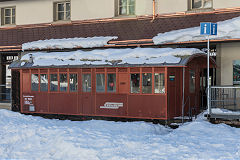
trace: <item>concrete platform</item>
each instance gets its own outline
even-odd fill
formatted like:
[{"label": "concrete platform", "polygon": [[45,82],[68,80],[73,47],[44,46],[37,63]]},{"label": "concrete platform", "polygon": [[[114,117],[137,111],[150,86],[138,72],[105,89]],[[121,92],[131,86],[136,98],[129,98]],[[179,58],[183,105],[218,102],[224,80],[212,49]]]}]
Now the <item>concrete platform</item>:
[{"label": "concrete platform", "polygon": [[0,109],[4,109],[11,110],[11,103],[0,103]]}]

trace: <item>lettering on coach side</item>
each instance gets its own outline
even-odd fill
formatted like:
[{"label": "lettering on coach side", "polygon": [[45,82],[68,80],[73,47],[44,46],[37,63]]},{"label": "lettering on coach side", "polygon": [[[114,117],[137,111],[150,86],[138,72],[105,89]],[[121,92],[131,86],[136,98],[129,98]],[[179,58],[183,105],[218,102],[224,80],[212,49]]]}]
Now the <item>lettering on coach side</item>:
[{"label": "lettering on coach side", "polygon": [[24,100],[24,104],[27,105],[33,105],[33,102],[34,96],[29,96],[23,95]]},{"label": "lettering on coach side", "polygon": [[100,108],[105,109],[120,109],[118,108],[123,107],[123,103],[109,102],[105,102],[104,106],[100,106]]},{"label": "lettering on coach side", "polygon": [[33,103],[34,101],[34,96],[27,95],[23,95],[23,100],[24,106],[28,107],[28,111],[34,112],[35,111],[35,107]]}]

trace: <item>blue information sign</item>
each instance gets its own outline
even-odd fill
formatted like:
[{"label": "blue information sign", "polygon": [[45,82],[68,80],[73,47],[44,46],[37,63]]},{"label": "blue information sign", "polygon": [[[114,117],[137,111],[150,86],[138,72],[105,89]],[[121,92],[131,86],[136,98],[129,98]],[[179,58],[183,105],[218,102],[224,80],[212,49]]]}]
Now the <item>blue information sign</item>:
[{"label": "blue information sign", "polygon": [[200,34],[203,35],[217,35],[217,23],[205,22],[201,23],[200,24],[201,30]]},{"label": "blue information sign", "polygon": [[211,23],[211,35],[217,35],[217,23]]},{"label": "blue information sign", "polygon": [[209,22],[203,22],[205,23],[200,23],[201,29],[201,33],[199,34],[204,35],[210,35],[211,31],[211,23]]}]

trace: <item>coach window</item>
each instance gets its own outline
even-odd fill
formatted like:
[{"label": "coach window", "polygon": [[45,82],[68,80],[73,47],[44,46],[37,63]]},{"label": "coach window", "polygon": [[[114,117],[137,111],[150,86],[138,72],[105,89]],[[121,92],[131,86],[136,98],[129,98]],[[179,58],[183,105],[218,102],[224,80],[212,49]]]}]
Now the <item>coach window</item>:
[{"label": "coach window", "polygon": [[96,74],[96,92],[105,92],[105,74]]},{"label": "coach window", "polygon": [[68,87],[67,74],[59,74],[60,80],[60,91],[62,92],[66,92]]},{"label": "coach window", "polygon": [[78,85],[77,74],[69,74],[69,78],[70,88],[70,92],[76,92],[78,87]]},{"label": "coach window", "polygon": [[154,93],[165,93],[165,86],[164,73],[154,73]]},{"label": "coach window", "polygon": [[58,91],[58,75],[56,74],[50,74],[50,91]]},{"label": "coach window", "polygon": [[189,73],[189,89],[190,93],[194,93],[195,91],[195,71],[194,70],[190,70]]},{"label": "coach window", "polygon": [[147,93],[152,93],[152,74],[150,73],[143,73],[142,76],[142,93],[149,94]]},{"label": "coach window", "polygon": [[140,93],[140,74],[131,74],[131,80],[130,87],[131,93]]},{"label": "coach window", "polygon": [[116,74],[107,74],[107,91],[110,92],[116,92]]},{"label": "coach window", "polygon": [[85,92],[91,92],[91,74],[83,74],[82,77],[82,91]]},{"label": "coach window", "polygon": [[41,74],[40,77],[40,91],[48,91],[48,75],[46,74]]},{"label": "coach window", "polygon": [[39,79],[38,74],[32,74],[31,77],[31,85],[32,91],[38,91]]}]

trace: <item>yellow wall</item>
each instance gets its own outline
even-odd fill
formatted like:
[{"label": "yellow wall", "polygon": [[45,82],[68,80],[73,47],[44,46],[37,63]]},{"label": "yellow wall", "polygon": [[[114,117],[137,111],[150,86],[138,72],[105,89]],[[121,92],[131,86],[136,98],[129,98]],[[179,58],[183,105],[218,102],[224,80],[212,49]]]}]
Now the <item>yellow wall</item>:
[{"label": "yellow wall", "polygon": [[53,2],[48,0],[36,0],[32,1],[31,0],[27,0],[23,1],[14,1],[4,2],[0,3],[0,7],[16,6],[16,24],[19,25],[28,24],[47,23],[52,22],[53,18],[53,10],[52,12],[53,6]]},{"label": "yellow wall", "polygon": [[[61,0],[17,0],[19,1],[14,1],[0,2],[0,7],[16,6],[16,24],[19,25],[29,24],[48,23],[53,23],[53,1],[63,1]],[[71,0],[71,20],[83,20],[90,19],[113,18],[120,18],[115,16],[115,5],[114,5],[117,0]],[[156,14],[161,14],[187,11],[188,7],[188,0],[156,0]],[[136,0],[136,16],[147,15],[152,15],[153,9],[152,0]],[[240,7],[240,0],[213,0],[213,6],[215,9],[219,8]]]},{"label": "yellow wall", "polygon": [[115,12],[114,11],[114,0],[71,0],[71,13],[72,11],[71,18],[73,20],[79,20],[90,19],[109,18],[114,17]]},{"label": "yellow wall", "polygon": [[233,43],[226,43],[218,44],[217,47],[217,60],[216,58],[217,64],[217,85],[233,85],[233,60],[240,60],[240,42],[237,42]]},{"label": "yellow wall", "polygon": [[157,10],[159,14],[168,13],[180,12],[187,11],[188,7],[188,1],[186,0],[157,0]]},{"label": "yellow wall", "polygon": [[240,0],[213,0],[213,7],[214,9],[225,8],[229,8],[240,7]]}]

